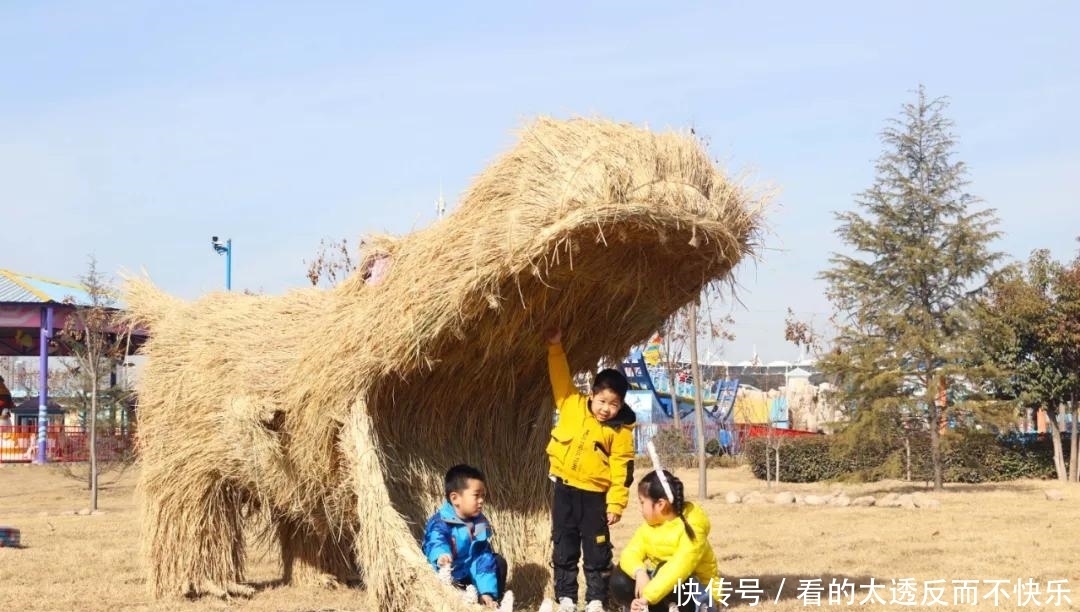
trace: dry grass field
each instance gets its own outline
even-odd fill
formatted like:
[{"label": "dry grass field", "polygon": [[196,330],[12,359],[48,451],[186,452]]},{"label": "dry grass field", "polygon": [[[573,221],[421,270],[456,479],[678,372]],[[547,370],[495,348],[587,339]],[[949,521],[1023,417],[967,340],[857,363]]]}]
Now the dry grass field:
[{"label": "dry grass field", "polygon": [[[1036,607],[1026,596],[1034,594],[1030,586],[1017,591],[1017,582],[1036,584],[1041,609],[1080,609],[1080,489],[1040,480],[981,486],[951,485],[941,494],[930,494],[942,504],[937,509],[917,509],[725,503],[724,496],[729,491],[824,493],[841,486],[850,496],[926,490],[921,483],[888,482],[859,485],[782,485],[769,490],[744,468],[710,469],[707,509],[713,521],[712,540],[726,578],[735,584],[756,579],[764,592],[758,605],[734,591],[727,607],[783,611],[817,607],[812,599],[799,598],[800,580],[821,580],[821,608],[932,609],[923,603],[927,588],[941,587],[939,609],[970,608],[962,603],[974,591],[980,609]],[[24,549],[0,548],[0,609],[21,612],[36,610],[153,610],[194,612],[206,610],[293,611],[365,610],[365,598],[357,590],[280,587],[273,582],[279,575],[275,556],[253,551],[249,578],[260,590],[251,600],[149,602],[140,569],[132,471],[117,480],[109,479],[101,495],[99,516],[73,515],[88,504],[81,483],[62,476],[55,467],[5,466],[0,467],[0,525],[21,528]],[[641,519],[634,504],[612,534],[616,546],[627,541]],[[854,585],[854,602],[847,596],[829,605],[828,584],[833,581]],[[1063,589],[1074,603],[1047,601],[1048,581],[1064,579]],[[696,490],[696,471],[683,471],[689,498]],[[888,602],[905,598],[905,585],[913,587],[915,606]],[[1056,487],[1065,493],[1064,501],[1048,501],[1043,492]],[[885,587],[877,592],[884,602],[867,599],[871,580]],[[993,602],[993,580],[1002,580],[998,602]]]}]

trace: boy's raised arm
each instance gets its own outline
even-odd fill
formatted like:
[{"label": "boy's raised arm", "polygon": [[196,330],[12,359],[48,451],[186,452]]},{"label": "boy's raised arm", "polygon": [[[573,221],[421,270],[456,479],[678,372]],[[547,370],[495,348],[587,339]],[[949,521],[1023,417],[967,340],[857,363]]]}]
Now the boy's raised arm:
[{"label": "boy's raised arm", "polygon": [[547,339],[548,345],[548,362],[549,376],[556,408],[561,409],[567,399],[579,394],[573,383],[567,358],[561,343],[561,332],[548,333]]}]

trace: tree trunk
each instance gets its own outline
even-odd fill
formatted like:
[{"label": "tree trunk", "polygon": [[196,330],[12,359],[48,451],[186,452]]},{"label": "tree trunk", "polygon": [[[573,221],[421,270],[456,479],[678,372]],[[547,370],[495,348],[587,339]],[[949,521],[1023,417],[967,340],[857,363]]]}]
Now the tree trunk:
[{"label": "tree trunk", "polygon": [[98,402],[98,381],[96,367],[90,367],[91,385],[89,439],[90,487],[90,510],[93,511],[97,510],[98,500],[98,473],[96,445],[96,438]]},{"label": "tree trunk", "polygon": [[936,377],[932,376],[928,378],[926,396],[929,425],[933,482],[935,491],[943,490],[943,480],[940,445],[940,424],[941,412],[937,403],[937,392]]},{"label": "tree trunk", "polygon": [[672,415],[675,429],[681,437],[683,433],[682,429],[680,412],[678,403],[676,363],[675,360],[670,360],[668,368],[669,389],[672,411]]},{"label": "tree trunk", "polygon": [[1077,420],[1078,412],[1075,397],[1070,397],[1069,410],[1071,424],[1069,465],[1069,480],[1072,482],[1079,482],[1077,473],[1078,467],[1078,445],[1080,445],[1080,434],[1078,434]]},{"label": "tree trunk", "polygon": [[1064,461],[1060,427],[1058,420],[1058,409],[1048,407],[1044,410],[1046,413],[1054,450],[1054,464],[1059,482],[1067,482],[1067,475],[1066,466]]},{"label": "tree trunk", "polygon": [[780,477],[780,472],[781,468],[780,463],[780,447],[778,442],[775,452],[775,480],[778,486],[779,486],[781,480]]},{"label": "tree trunk", "polygon": [[909,436],[905,436],[904,440],[905,454],[905,480],[909,482],[911,481],[911,463],[910,440]]},{"label": "tree trunk", "polygon": [[689,320],[689,333],[691,368],[693,379],[694,398],[697,432],[697,450],[699,469],[699,480],[698,495],[700,500],[707,500],[707,477],[704,424],[704,412],[702,394],[700,370],[698,359],[697,333],[697,303],[690,305]]},{"label": "tree trunk", "polygon": [[766,480],[767,488],[771,489],[772,481],[772,464],[770,454],[771,449],[772,451],[772,432],[770,427],[765,440],[765,456]]}]

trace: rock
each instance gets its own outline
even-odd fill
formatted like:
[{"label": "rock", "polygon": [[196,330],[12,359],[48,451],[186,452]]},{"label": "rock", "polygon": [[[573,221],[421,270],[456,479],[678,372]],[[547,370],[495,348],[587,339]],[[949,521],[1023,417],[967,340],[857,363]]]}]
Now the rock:
[{"label": "rock", "polygon": [[824,497],[816,495],[807,495],[804,499],[804,503],[809,506],[817,506],[824,505],[828,502]]},{"label": "rock", "polygon": [[899,507],[906,509],[915,509],[916,505],[913,496],[909,494],[903,494],[897,499],[897,503]]},{"label": "rock", "polygon": [[889,493],[879,500],[878,500],[876,505],[880,507],[899,507],[899,495],[895,493]]},{"label": "rock", "polygon": [[86,516],[90,515],[90,510],[86,508],[85,508],[78,510],[75,514],[79,516]]},{"label": "rock", "polygon": [[872,496],[866,495],[868,496],[861,496],[856,498],[851,501],[851,506],[866,507],[874,506],[876,502],[875,498]]},{"label": "rock", "polygon": [[742,497],[742,503],[746,504],[750,504],[763,503],[765,500],[764,496],[758,491],[752,491]]},{"label": "rock", "polygon": [[1050,501],[1060,501],[1064,500],[1064,496],[1062,492],[1058,490],[1054,489],[1049,490],[1045,491],[1045,498]]},{"label": "rock", "polygon": [[912,497],[916,508],[927,509],[934,509],[940,507],[940,502],[937,500],[922,494],[917,494]]},{"label": "rock", "polygon": [[851,499],[845,494],[841,493],[830,500],[830,504],[834,506],[841,507],[847,507],[851,505]]},{"label": "rock", "polygon": [[795,495],[791,492],[781,492],[776,495],[773,502],[777,505],[789,505],[795,503]]},{"label": "rock", "polygon": [[738,492],[734,491],[730,491],[726,494],[725,499],[728,504],[737,504],[741,502],[742,498]]},{"label": "rock", "polygon": [[800,506],[805,505],[805,501],[804,496],[798,494],[795,498],[795,504]]}]

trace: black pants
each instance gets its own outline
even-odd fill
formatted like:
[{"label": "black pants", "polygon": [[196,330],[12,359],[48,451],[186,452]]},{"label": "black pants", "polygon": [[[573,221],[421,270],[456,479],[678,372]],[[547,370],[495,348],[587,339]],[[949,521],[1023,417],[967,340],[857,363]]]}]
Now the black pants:
[{"label": "black pants", "polygon": [[606,497],[604,493],[586,491],[555,482],[552,516],[553,567],[555,583],[554,588],[556,599],[568,598],[577,603],[577,579],[579,558],[583,560],[586,589],[586,601],[598,600],[606,602],[608,594],[608,579],[612,566],[612,548],[607,522]]},{"label": "black pants", "polygon": [[[508,571],[508,565],[505,559],[501,554],[495,553],[496,575],[498,592],[495,597],[498,601],[506,593],[506,583]],[[457,588],[463,589],[468,585],[473,583],[471,576],[459,581],[454,581],[453,585]]]},{"label": "black pants", "polygon": [[[649,606],[649,612],[667,612],[669,604],[676,603],[680,612],[693,612],[697,611],[697,605],[690,596],[691,593],[703,593],[709,585],[700,585],[695,578],[689,577],[682,585],[658,603]],[[621,568],[615,567],[611,577],[610,586],[612,601],[616,605],[628,607],[634,598],[636,584],[634,578],[625,573]],[[689,582],[695,582],[695,587],[688,586]]]}]

